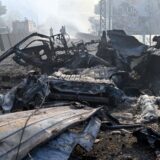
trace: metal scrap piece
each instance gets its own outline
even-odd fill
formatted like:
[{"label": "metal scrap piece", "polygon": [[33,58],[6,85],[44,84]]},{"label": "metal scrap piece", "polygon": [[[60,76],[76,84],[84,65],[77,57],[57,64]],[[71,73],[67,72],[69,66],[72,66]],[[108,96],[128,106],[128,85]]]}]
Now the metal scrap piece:
[{"label": "metal scrap piece", "polygon": [[[65,106],[67,107],[58,107],[46,109],[41,109],[37,112],[33,111],[29,111],[35,113],[30,119],[25,128],[25,130],[21,143],[17,160],[20,160],[25,157],[28,153],[29,152],[40,144],[41,144],[57,136],[64,131],[70,127],[76,124],[86,120],[95,114],[99,109],[86,108],[77,109],[70,106]],[[21,135],[24,128],[25,123],[28,118],[28,113],[30,112],[26,111],[28,112],[23,112],[10,114],[6,115],[0,117],[1,118],[0,125],[0,160],[5,160],[3,159],[11,160],[15,160],[17,154],[17,150],[19,146],[20,140]]]},{"label": "metal scrap piece", "polygon": [[147,49],[148,47],[137,40],[134,36],[130,36],[126,34],[123,30],[110,30],[109,32],[108,30],[108,35],[110,39],[114,49],[118,50],[119,54],[126,58],[127,57],[133,56],[134,57],[138,57],[142,55]]},{"label": "metal scrap piece", "polygon": [[35,160],[69,160],[67,159],[71,156],[70,155],[77,144],[81,145],[86,151],[90,151],[92,148],[94,142],[100,129],[101,123],[99,119],[95,117],[91,119],[86,127],[83,131],[82,133],[77,134],[72,132],[68,132],[64,133],[58,137],[59,138],[54,139],[47,144],[39,148],[32,153],[31,152],[31,157]]}]

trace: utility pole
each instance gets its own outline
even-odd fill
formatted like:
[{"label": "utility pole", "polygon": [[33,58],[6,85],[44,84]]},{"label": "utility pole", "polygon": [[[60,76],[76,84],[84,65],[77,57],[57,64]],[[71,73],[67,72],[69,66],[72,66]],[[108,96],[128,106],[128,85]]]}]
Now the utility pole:
[{"label": "utility pole", "polygon": [[151,22],[152,16],[152,1],[148,0],[147,3],[148,12],[149,26],[149,43],[151,47],[152,41],[152,26]]},{"label": "utility pole", "polygon": [[107,5],[106,4],[106,0],[100,0],[99,4],[100,2],[100,28],[99,35],[101,35],[102,31],[106,31],[106,27],[107,15],[106,11],[107,9],[106,10]]},{"label": "utility pole", "polygon": [[10,31],[8,25],[7,27],[7,31],[8,31],[7,35],[10,47],[12,47],[12,44],[10,36]]}]

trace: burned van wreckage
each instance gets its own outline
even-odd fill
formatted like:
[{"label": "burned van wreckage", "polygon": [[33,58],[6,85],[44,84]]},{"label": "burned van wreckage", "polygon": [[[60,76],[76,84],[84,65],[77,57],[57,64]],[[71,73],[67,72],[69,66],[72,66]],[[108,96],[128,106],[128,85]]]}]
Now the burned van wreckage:
[{"label": "burned van wreckage", "polygon": [[[106,33],[105,30],[100,39],[89,41],[91,42],[79,41],[78,43],[73,41],[63,34],[57,34],[52,36],[48,36],[37,33],[33,33],[22,40],[0,56],[1,69],[0,76],[1,85],[0,104],[0,159],[15,160],[28,159],[43,160],[47,160],[102,159],[155,159],[160,157],[160,137],[159,128],[160,106],[160,76],[159,72],[160,56],[158,37],[152,39],[158,43],[154,46],[148,46],[139,42],[135,37],[127,35],[123,30],[111,30]],[[10,59],[11,67],[9,71],[6,69],[7,74],[3,72],[8,66],[4,64],[6,59]],[[16,71],[16,68],[23,68],[21,73]]]}]

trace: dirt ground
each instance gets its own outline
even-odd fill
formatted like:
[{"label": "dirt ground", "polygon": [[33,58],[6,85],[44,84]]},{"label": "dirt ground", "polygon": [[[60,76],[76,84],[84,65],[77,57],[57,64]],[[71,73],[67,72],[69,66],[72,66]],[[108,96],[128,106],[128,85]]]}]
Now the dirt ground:
[{"label": "dirt ground", "polygon": [[[132,136],[133,130],[126,130],[122,129],[120,130],[110,130],[102,131],[99,133],[92,150],[91,152],[87,152],[79,146],[77,146],[71,156],[70,160],[155,160],[156,156],[154,150],[148,145],[140,144],[138,143],[136,138]],[[133,118],[136,114],[137,113],[136,108],[125,108],[121,107],[123,108],[116,108],[109,110],[112,115],[121,115],[121,118],[118,120],[122,120],[122,123],[129,122],[133,124]],[[155,123],[153,124],[146,125],[159,133],[160,129],[160,128],[159,124]],[[123,115],[125,115],[125,119],[122,119]],[[134,116],[130,116],[130,115],[130,114]]]},{"label": "dirt ground", "polygon": [[70,160],[154,160],[157,158],[156,157],[153,150],[148,146],[143,146],[145,145],[138,144],[136,138],[133,137],[132,134],[128,133],[123,133],[123,131],[115,131],[111,132],[107,131],[105,132],[100,132],[95,143],[92,151],[88,153],[78,146],[76,148],[72,154]]}]

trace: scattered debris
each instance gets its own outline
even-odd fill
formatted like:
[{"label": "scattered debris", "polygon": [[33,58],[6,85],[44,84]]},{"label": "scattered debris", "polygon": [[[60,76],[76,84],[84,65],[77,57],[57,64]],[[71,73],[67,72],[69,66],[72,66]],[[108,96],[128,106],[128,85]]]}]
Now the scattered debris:
[{"label": "scattered debris", "polygon": [[[13,113],[5,116],[5,115],[0,117],[1,121],[0,122],[0,139],[1,143],[0,152],[0,159],[14,160],[16,159],[18,160],[24,158],[27,154],[27,153],[40,144],[45,142],[51,138],[53,138],[58,135],[71,126],[84,121],[96,113],[99,109],[83,108],[79,109],[75,108],[74,109],[70,106],[63,107],[59,106],[59,107],[37,110],[36,112],[34,111]],[[24,129],[24,125],[28,117],[27,115],[33,113],[34,113],[30,119],[28,123]],[[20,142],[20,135],[22,134],[23,130],[25,130],[24,134],[21,140]],[[90,127],[90,125],[89,125],[84,132],[84,134],[88,132],[87,131]],[[94,132],[92,136],[96,136],[96,132]],[[90,145],[91,144],[87,144],[88,146],[89,147],[85,149],[89,149]],[[94,125],[94,121],[89,122]],[[91,129],[91,135],[92,133],[92,127]],[[20,146],[19,150],[18,151],[19,144]],[[95,121],[95,126],[97,126],[96,123]],[[97,129],[96,129],[98,132],[98,127]],[[81,143],[83,142],[82,140]]]},{"label": "scattered debris", "polygon": [[157,158],[159,157],[160,147],[160,134],[159,134],[155,131],[150,128],[143,128],[141,129],[140,129],[136,131],[133,132],[133,137],[134,135],[137,139],[138,143],[142,144],[143,145],[149,145],[153,150],[154,148],[155,154],[157,154]]},{"label": "scattered debris", "polygon": [[[73,160],[79,157],[95,159],[120,159],[132,159],[137,158],[142,159],[143,152],[132,157],[134,150],[139,153],[150,150],[151,154],[144,155],[146,159],[154,159],[153,150],[159,158],[159,117],[160,111],[159,64],[160,60],[159,41],[159,37],[154,37],[153,41],[158,43],[154,46],[147,46],[139,42],[135,37],[127,35],[124,31],[118,30],[104,31],[100,40],[93,40],[89,42],[81,41],[77,43],[71,41],[70,37],[65,32],[65,27],[63,26],[60,34],[53,35],[52,30],[50,30],[51,36],[34,33],[25,38],[6,52],[0,56],[0,62],[11,56],[16,63],[25,68],[30,67],[34,70],[18,75],[5,75],[0,77],[1,82],[0,107],[0,138],[0,159],[15,160],[19,160],[23,158],[40,160],[51,159]],[[146,142],[152,147],[146,146],[143,143],[141,150],[138,150],[138,142]],[[99,152],[106,153],[100,158],[96,147],[103,148]],[[5,79],[12,84],[8,86],[4,85]],[[16,85],[13,85],[13,79],[16,80]]]}]

